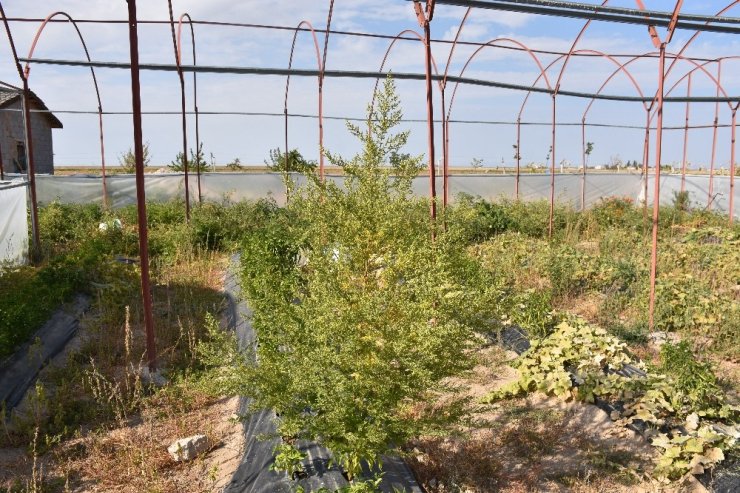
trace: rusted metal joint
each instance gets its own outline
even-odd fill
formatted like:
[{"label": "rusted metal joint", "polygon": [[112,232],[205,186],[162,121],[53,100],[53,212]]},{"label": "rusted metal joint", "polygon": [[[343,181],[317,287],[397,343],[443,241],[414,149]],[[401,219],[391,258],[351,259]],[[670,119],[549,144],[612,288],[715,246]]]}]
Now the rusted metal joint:
[{"label": "rusted metal joint", "polygon": [[418,21],[421,27],[425,27],[427,25],[432,21],[434,12],[435,0],[426,0],[426,6],[422,7],[420,0],[414,0],[414,9],[417,16]]}]

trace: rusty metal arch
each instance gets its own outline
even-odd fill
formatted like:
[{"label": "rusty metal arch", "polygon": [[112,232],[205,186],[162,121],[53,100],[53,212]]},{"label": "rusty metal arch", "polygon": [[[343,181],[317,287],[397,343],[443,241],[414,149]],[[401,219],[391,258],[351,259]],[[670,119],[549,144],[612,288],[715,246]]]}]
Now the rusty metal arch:
[{"label": "rusty metal arch", "polygon": [[319,118],[318,122],[319,126],[320,142],[319,169],[320,179],[324,181],[324,158],[323,135],[323,84],[326,65],[329,38],[334,6],[334,0],[330,0],[324,39],[323,54],[321,61],[319,80]]},{"label": "rusty metal arch", "polygon": [[[575,51],[575,49],[581,38],[591,24],[591,18],[585,22],[585,23],[574,40],[562,65],[557,79],[552,97],[552,106],[551,146],[550,153],[551,157],[550,182],[550,208],[549,213],[548,236],[552,239],[554,215],[555,189],[555,173],[556,151],[556,100],[560,85],[570,59]],[[610,0],[604,0],[600,6],[605,6]]]},{"label": "rusty metal arch", "polygon": [[[192,54],[193,62],[193,67],[197,66],[196,46],[193,22],[191,16],[186,12],[179,17],[177,31],[176,43],[177,49],[176,54],[177,62],[181,67],[182,59],[182,31],[183,19],[187,17],[191,33]],[[200,152],[199,117],[199,112],[197,96],[197,71],[193,70],[193,100],[195,119],[196,149],[196,160]],[[201,176],[200,163],[196,163],[196,169],[198,193],[198,202],[202,204],[202,197]]]},{"label": "rusty metal arch", "polygon": [[472,8],[468,7],[459,25],[449,53],[443,77],[439,83],[439,87],[441,95],[441,111],[443,158],[443,210],[447,207],[449,199],[449,138],[447,134],[449,130],[445,108],[445,92],[448,73],[454,53],[456,46],[457,48],[458,41]]},{"label": "rusty metal arch", "polygon": [[[643,154],[643,174],[646,178],[645,179],[643,194],[647,198],[648,179],[647,181],[650,134],[650,126],[654,113],[650,114],[656,100],[655,97],[650,105],[645,108],[647,113]],[[690,58],[684,56],[679,53],[676,54],[668,52],[665,54],[675,57],[674,61],[683,60],[693,64],[694,68],[690,72],[692,73],[697,70],[703,71],[716,87],[719,95],[720,90],[727,96],[718,79],[708,72],[704,66],[715,61],[706,62],[701,64]],[[648,56],[656,54],[658,52],[648,52],[635,56],[622,64],[625,70],[627,66]],[[593,97],[584,112],[582,120],[582,141],[585,141],[585,119],[588,112],[595,101]],[[596,93],[598,96],[608,83],[621,69],[617,69],[610,75]],[[686,76],[685,74],[666,94],[667,96]],[[713,145],[713,149],[716,145],[716,139]],[[715,134],[716,132],[716,120],[715,122]],[[731,107],[729,101],[727,105]],[[710,183],[711,181],[711,172],[710,174]],[[709,193],[711,198],[711,190]],[[582,193],[582,201],[584,200]]]},{"label": "rusty metal arch", "polygon": [[[540,75],[532,86],[533,86],[539,81],[540,77],[544,77],[547,88],[552,89],[545,69],[539,59],[529,47],[522,43],[514,39],[504,37],[491,40],[478,48],[473,52],[464,65],[459,75],[460,78],[474,58],[486,47],[495,47],[497,41],[506,41],[514,44],[524,49],[535,62],[540,71]],[[446,128],[445,133],[446,138],[449,139],[449,129],[448,124],[458,87],[460,82],[457,82],[453,90],[444,124]],[[515,195],[517,199],[519,195],[519,159],[517,159],[517,166],[515,182]],[[447,142],[446,147],[446,152],[449,152],[448,148],[449,146]],[[517,148],[517,157],[520,151]]]},{"label": "rusty metal arch", "polygon": [[[606,59],[617,65],[618,67],[608,80],[620,72],[624,73],[632,83],[640,96],[644,95],[639,85],[627,68],[625,64],[620,63],[617,59],[610,55],[600,51],[588,49],[582,49],[580,50],[574,50],[568,54],[561,55],[549,63],[544,69],[540,75],[536,78],[531,87],[535,86],[543,76],[546,78],[546,72],[552,67],[564,58],[575,54],[586,53],[594,54]],[[528,101],[532,91],[528,91],[522,103],[517,119],[517,143],[516,162],[515,196],[518,200],[519,194],[520,166],[520,145],[521,135],[520,131],[521,117]],[[585,115],[582,121],[582,149],[585,154]],[[581,192],[582,202],[582,209],[585,205],[585,176],[582,176],[582,188]],[[551,178],[551,199],[554,200],[554,183]],[[552,127],[555,128],[554,107],[553,114]],[[554,166],[554,160],[552,160],[551,173],[554,177],[552,166]],[[583,164],[583,173],[585,173],[585,161]]]},{"label": "rusty metal arch", "polygon": [[[322,180],[323,178],[323,113],[322,83],[323,65],[315,29],[311,23],[306,20],[302,20],[295,28],[289,57],[288,70],[292,68],[294,52],[298,34],[302,26],[307,26],[311,33],[313,38],[317,61],[318,69],[320,73],[318,77],[318,108],[319,130],[319,142],[320,176]],[[287,74],[286,79],[284,102],[284,129],[286,170],[288,169],[287,164],[289,150],[288,143],[288,102],[290,82],[290,74]]]},{"label": "rusty metal arch", "polygon": [[[692,36],[683,46],[678,52],[678,55],[682,55],[694,41],[703,31],[696,31]],[[725,7],[716,13],[715,16],[721,16],[729,10],[739,4],[740,4],[740,0],[735,0],[729,4]],[[666,76],[670,73],[677,62],[677,59],[674,59],[671,63],[666,71]]]},{"label": "rusty metal arch", "polygon": [[[409,29],[405,29],[397,34],[390,43],[381,62],[378,72],[382,73],[390,53],[396,42],[400,40],[402,36],[407,34],[414,35],[423,45],[424,41],[423,36],[416,31]],[[377,91],[380,80],[376,78],[371,98],[370,109],[371,113],[374,109],[374,105]],[[431,61],[436,75],[440,75],[436,61],[432,55]]]},{"label": "rusty metal arch", "polygon": [[[710,165],[710,170],[708,194],[708,203],[707,207],[711,207],[713,199],[713,187],[714,165],[716,154],[717,133],[719,110],[719,103],[715,103],[715,116],[713,122],[713,138]],[[686,108],[684,142],[684,147],[682,163],[682,176],[681,191],[685,191],[686,159],[686,151],[688,136],[689,110],[690,102],[686,102]],[[690,95],[691,85],[691,78],[694,72],[700,69],[699,65],[695,67],[678,79],[670,89],[666,92],[666,96],[670,95],[680,84],[684,80],[688,78],[687,95]],[[718,63],[717,94],[719,96],[719,90],[721,71],[721,63],[725,60],[733,60],[740,59],[740,55],[721,57],[715,60],[707,61],[701,64],[702,68],[712,63]],[[735,111],[730,102],[728,104],[731,114]]]},{"label": "rusty metal arch", "polygon": [[[98,113],[99,133],[101,161],[103,196],[103,203],[106,208],[108,205],[107,181],[106,177],[103,116],[102,103],[97,79],[94,68],[91,65],[90,70],[98,104]],[[31,59],[41,35],[47,24],[56,16],[64,16],[73,26],[80,40],[88,62],[91,62],[90,54],[83,36],[75,20],[68,14],[62,11],[56,11],[46,17],[38,29],[32,42],[27,58]],[[26,81],[30,76],[30,61],[27,61],[24,70]]]},{"label": "rusty metal arch", "polygon": [[187,131],[186,100],[184,75],[180,61],[180,55],[177,42],[172,4],[172,0],[167,0],[169,15],[173,50],[181,92],[181,114],[182,136],[183,147],[182,154],[182,161],[184,172],[184,185],[186,222],[189,223],[190,219],[190,205],[189,182],[189,166],[187,154]]}]

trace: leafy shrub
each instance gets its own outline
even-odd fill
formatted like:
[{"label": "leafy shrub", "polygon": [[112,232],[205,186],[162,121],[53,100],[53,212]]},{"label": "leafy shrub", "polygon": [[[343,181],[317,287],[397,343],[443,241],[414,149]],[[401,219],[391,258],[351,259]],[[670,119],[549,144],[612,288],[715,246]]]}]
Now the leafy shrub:
[{"label": "leafy shrub", "polygon": [[39,209],[39,229],[43,253],[48,257],[62,252],[69,247],[74,247],[78,243],[87,239],[93,231],[104,218],[104,212],[99,204],[62,204],[55,201]]},{"label": "leafy shrub", "polygon": [[405,145],[409,133],[389,134],[402,118],[392,81],[388,80],[379,94],[367,132],[348,123],[349,131],[363,143],[363,152],[349,161],[329,154],[330,162],[343,167],[347,178],[343,188],[310,175],[310,184],[296,195],[288,207],[292,221],[270,226],[246,240],[242,263],[244,285],[254,313],[253,324],[258,332],[257,367],[246,374],[245,387],[251,390],[256,407],[272,407],[280,414],[279,433],[284,436],[315,439],[326,445],[351,478],[357,477],[362,460],[375,463],[383,452],[417,434],[445,423],[460,406],[424,411],[436,390],[442,389],[442,380],[463,370],[471,364],[464,351],[470,346],[472,331],[484,323],[493,305],[485,274],[464,252],[464,234],[451,223],[446,231],[433,227],[428,216],[428,202],[412,197],[410,184],[420,168],[420,158],[399,158],[386,167],[390,155]]},{"label": "leafy shrub", "polygon": [[558,317],[554,314],[552,306],[552,294],[550,290],[540,290],[530,289],[523,292],[515,294],[508,299],[512,307],[507,312],[511,321],[522,328],[526,330],[529,335],[534,338],[539,339],[546,337],[551,333],[558,322]]},{"label": "leafy shrub", "polygon": [[458,197],[458,202],[455,206],[453,213],[454,220],[460,221],[464,221],[470,242],[476,243],[484,241],[494,236],[502,233],[508,230],[513,226],[513,222],[509,215],[509,207],[505,204],[499,204],[472,197],[464,194]]},{"label": "leafy shrub", "polygon": [[684,212],[688,212],[690,208],[690,197],[688,191],[674,191],[673,196],[672,205],[674,209]]},{"label": "leafy shrub", "polygon": [[689,345],[685,340],[676,344],[666,343],[661,347],[659,370],[674,377],[677,391],[687,398],[692,410],[704,411],[717,407],[723,394],[711,367],[708,363],[698,361],[694,356]]},{"label": "leafy shrub", "polygon": [[590,213],[594,216],[598,225],[604,228],[615,228],[639,230],[643,227],[643,216],[641,210],[636,208],[632,199],[624,197],[611,197],[603,199],[591,209]]}]

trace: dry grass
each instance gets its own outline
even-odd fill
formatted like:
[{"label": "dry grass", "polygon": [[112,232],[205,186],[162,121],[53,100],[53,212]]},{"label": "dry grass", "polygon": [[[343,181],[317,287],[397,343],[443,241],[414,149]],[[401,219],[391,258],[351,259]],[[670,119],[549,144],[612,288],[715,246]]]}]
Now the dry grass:
[{"label": "dry grass", "polygon": [[[612,424],[604,412],[593,406],[576,403],[567,403],[535,394],[524,399],[516,399],[478,409],[473,418],[474,425],[461,428],[458,434],[444,437],[422,437],[408,444],[408,461],[420,481],[429,492],[463,492],[576,491],[581,492],[602,491],[651,491],[655,486],[636,471],[647,471],[651,466],[652,448],[631,432]],[[466,396],[476,399],[518,377],[516,371],[505,365],[490,364],[502,359],[501,350],[493,347],[482,351],[479,356],[480,363],[468,378],[455,380],[454,384],[466,388]]]},{"label": "dry grass", "polygon": [[[205,335],[204,316],[219,311],[224,300],[221,294],[226,258],[212,253],[196,252],[156,266],[153,272],[153,293],[159,362],[170,382],[162,388],[149,387],[142,378],[145,333],[141,322],[142,316],[135,273],[116,270],[113,280],[98,291],[93,308],[85,319],[71,349],[41,373],[38,387],[15,412],[0,442],[0,491],[63,491],[178,492],[186,490],[196,492],[215,491],[226,483],[241,458],[241,425],[232,418],[237,409],[236,399],[224,400],[197,384],[198,365],[195,348]],[[210,452],[190,463],[180,465],[171,459],[165,448],[175,439],[203,433],[210,439]]]}]

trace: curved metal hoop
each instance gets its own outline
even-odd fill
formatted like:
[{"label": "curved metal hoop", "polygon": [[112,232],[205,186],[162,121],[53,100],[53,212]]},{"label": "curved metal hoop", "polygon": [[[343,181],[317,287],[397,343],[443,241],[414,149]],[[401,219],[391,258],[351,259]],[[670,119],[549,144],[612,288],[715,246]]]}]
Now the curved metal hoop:
[{"label": "curved metal hoop", "polygon": [[[317,63],[319,72],[318,81],[318,107],[319,129],[319,148],[320,170],[320,176],[323,180],[324,159],[323,158],[323,104],[322,91],[323,65],[319,47],[318,40],[315,29],[309,21],[303,20],[296,26],[293,37],[288,66],[289,71],[292,67],[294,52],[298,34],[302,26],[307,26],[311,32],[316,53]],[[284,102],[284,115],[285,149],[286,170],[288,169],[287,164],[289,151],[288,142],[288,102],[290,82],[290,74],[287,74],[286,79]]]},{"label": "curved metal hoop", "polygon": [[[178,65],[182,66],[182,56],[181,52],[182,48],[182,31],[183,19],[187,18],[191,33],[192,54],[193,62],[193,66],[197,67],[196,44],[193,22],[191,17],[188,13],[184,13],[179,17],[177,31],[177,50],[176,55]],[[195,117],[196,149],[196,159],[199,159],[201,144],[199,132],[199,112],[197,94],[197,71],[193,70],[193,101]],[[198,195],[198,201],[202,204],[201,168],[200,162],[196,162],[196,168]]]},{"label": "curved metal hoop", "polygon": [[[68,14],[62,11],[56,11],[46,17],[36,32],[27,57],[30,60],[26,62],[24,70],[24,75],[27,81],[30,76],[30,61],[33,57],[34,52],[41,35],[48,23],[56,16],[63,16],[72,24],[80,40],[88,62],[91,62],[90,54],[83,36],[75,20]],[[98,113],[99,133],[101,160],[103,199],[104,206],[108,207],[107,179],[106,175],[105,158],[103,115],[102,103],[98,84],[94,68],[91,65],[90,70],[98,104]]]}]

